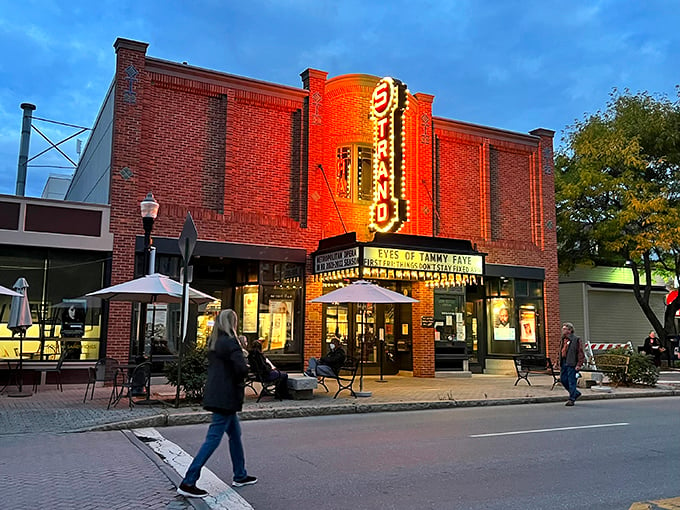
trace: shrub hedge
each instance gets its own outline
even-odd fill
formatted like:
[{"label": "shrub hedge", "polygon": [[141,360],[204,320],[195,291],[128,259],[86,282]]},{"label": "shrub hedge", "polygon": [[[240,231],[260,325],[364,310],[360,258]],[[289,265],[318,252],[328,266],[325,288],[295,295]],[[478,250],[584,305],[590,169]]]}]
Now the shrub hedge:
[{"label": "shrub hedge", "polygon": [[[184,391],[187,399],[194,401],[200,401],[203,397],[203,392],[207,377],[207,349],[204,347],[197,347],[186,348],[182,355],[181,370],[181,379],[180,390]],[[169,383],[176,388],[177,386],[177,375],[178,362],[174,361],[166,364],[165,371],[165,375]]]},{"label": "shrub hedge", "polygon": [[609,354],[615,354],[629,356],[630,360],[629,362],[628,373],[623,381],[623,374],[619,373],[606,373],[612,383],[617,384],[623,383],[626,384],[630,382],[655,387],[659,377],[659,370],[654,366],[652,357],[643,353],[637,353],[632,351],[628,348],[615,348],[605,351]]}]

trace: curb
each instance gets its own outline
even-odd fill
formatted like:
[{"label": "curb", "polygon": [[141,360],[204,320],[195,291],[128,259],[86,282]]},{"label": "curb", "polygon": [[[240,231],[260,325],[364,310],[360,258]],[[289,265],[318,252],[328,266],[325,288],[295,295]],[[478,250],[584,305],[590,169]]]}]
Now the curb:
[{"label": "curb", "polygon": [[[421,402],[395,402],[339,404],[326,406],[297,408],[289,407],[258,409],[247,409],[239,413],[241,421],[290,418],[301,418],[313,416],[328,416],[332,415],[414,411],[497,406],[565,402],[565,395],[504,399],[464,400],[462,401],[448,400]],[[195,411],[178,413],[166,412],[142,418],[109,423],[75,430],[71,432],[109,431],[151,427],[153,428],[207,423],[211,421],[212,413],[207,411]],[[624,394],[610,393],[584,395],[579,399],[583,401],[634,398],[675,397],[680,396],[680,390],[670,389],[664,390],[653,390],[643,393]]]}]

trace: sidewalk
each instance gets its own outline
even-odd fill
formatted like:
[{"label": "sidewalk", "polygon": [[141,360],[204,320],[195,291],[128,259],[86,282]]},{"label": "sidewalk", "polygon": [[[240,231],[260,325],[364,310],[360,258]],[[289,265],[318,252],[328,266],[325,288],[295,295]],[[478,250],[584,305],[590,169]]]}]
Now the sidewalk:
[{"label": "sidewalk", "polygon": [[[313,400],[290,400],[278,401],[265,396],[259,404],[250,389],[246,388],[246,401],[241,416],[243,420],[391,411],[554,402],[564,402],[568,398],[565,390],[557,384],[552,391],[552,376],[530,375],[531,387],[522,380],[514,387],[516,377],[475,374],[470,377],[456,377],[454,373],[437,373],[435,378],[414,378],[409,375],[384,377],[385,382],[379,382],[379,375],[363,376],[363,390],[373,394],[369,397],[352,398],[346,390],[333,400],[335,384],[329,382],[329,394],[321,387],[314,391]],[[152,398],[168,400],[170,405],[136,406],[130,410],[124,398],[116,408],[106,410],[111,388],[96,387],[94,399],[82,403],[86,385],[64,385],[64,392],[58,391],[54,385],[41,386],[38,392],[29,397],[19,398],[7,397],[7,390],[0,395],[0,435],[46,432],[74,432],[92,430],[115,430],[144,427],[157,427],[208,422],[211,415],[198,406],[174,408],[175,387],[156,384],[152,385]],[[652,388],[613,387],[611,393],[582,388],[583,395],[578,402],[600,399],[669,396],[680,396],[680,384],[667,384]],[[354,389],[359,390],[358,377]]]}]

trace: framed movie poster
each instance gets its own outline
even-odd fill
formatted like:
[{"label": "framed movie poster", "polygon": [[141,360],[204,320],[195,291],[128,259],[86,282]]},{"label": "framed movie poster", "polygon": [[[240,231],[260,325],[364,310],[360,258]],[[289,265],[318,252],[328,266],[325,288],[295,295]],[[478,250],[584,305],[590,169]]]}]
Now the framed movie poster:
[{"label": "framed movie poster", "polygon": [[510,300],[504,299],[493,299],[492,312],[493,334],[494,340],[501,341],[515,341],[515,332],[513,308]]},{"label": "framed movie poster", "polygon": [[292,339],[293,331],[292,313],[293,309],[293,300],[270,300],[269,304],[270,314],[270,326],[271,330],[269,346],[269,350],[283,350],[288,339]]},{"label": "framed movie poster", "polygon": [[86,312],[86,300],[82,299],[63,299],[64,306],[61,317],[61,336],[67,338],[83,337],[84,331]]},{"label": "framed movie poster", "polygon": [[536,344],[536,313],[534,307],[520,307],[519,317],[520,319],[520,344]]},{"label": "framed movie poster", "polygon": [[243,301],[243,322],[242,331],[245,333],[257,333],[258,295],[258,286],[249,286],[244,288]]}]

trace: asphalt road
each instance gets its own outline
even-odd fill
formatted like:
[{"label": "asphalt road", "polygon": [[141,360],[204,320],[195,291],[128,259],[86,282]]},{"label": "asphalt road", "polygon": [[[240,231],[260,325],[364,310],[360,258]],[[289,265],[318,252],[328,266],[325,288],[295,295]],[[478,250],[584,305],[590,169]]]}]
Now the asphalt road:
[{"label": "asphalt road", "polygon": [[[260,477],[260,483],[237,490],[255,509],[302,509],[500,509],[627,509],[637,501],[680,497],[680,411],[676,398],[582,401],[570,409],[561,403],[487,408],[471,408],[435,411],[334,416],[242,422],[249,473]],[[193,455],[201,444],[207,425],[158,429],[163,436]],[[207,466],[227,483],[232,478],[226,439]]]}]

